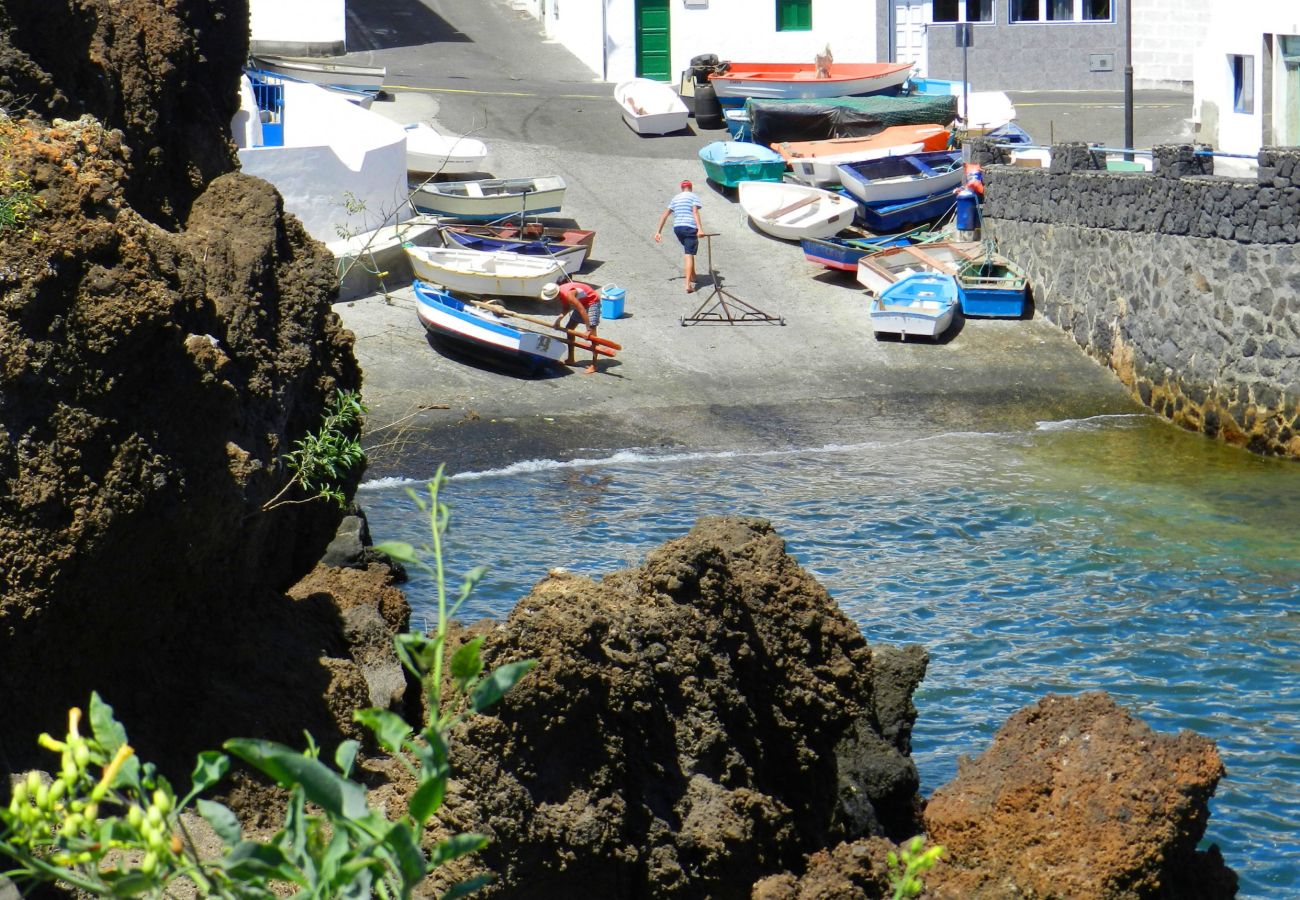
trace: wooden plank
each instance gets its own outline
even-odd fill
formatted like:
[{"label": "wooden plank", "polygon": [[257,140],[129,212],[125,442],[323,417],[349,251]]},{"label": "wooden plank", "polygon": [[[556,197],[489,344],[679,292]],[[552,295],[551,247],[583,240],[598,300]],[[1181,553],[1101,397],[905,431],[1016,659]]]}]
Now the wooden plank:
[{"label": "wooden plank", "polygon": [[817,202],[821,199],[819,195],[812,195],[769,213],[764,215],[764,218],[774,220],[789,213]]}]

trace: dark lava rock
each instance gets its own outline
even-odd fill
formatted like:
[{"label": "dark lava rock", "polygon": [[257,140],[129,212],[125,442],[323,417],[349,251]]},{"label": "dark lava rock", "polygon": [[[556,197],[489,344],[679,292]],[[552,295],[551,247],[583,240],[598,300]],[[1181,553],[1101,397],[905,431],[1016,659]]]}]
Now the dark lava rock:
[{"label": "dark lava rock", "polygon": [[539,664],[504,701],[497,715],[473,718],[453,740],[456,785],[443,812],[446,828],[489,832],[494,842],[472,861],[442,877],[457,877],[480,865],[498,874],[492,897],[747,897],[754,882],[765,875],[803,868],[805,855],[840,841],[870,835],[902,838],[918,832],[918,774],[908,754],[915,711],[910,698],[928,662],[924,650],[872,648],[822,587],[786,553],[783,542],[765,521],[733,518],[703,518],[688,534],[651,553],[643,567],[615,573],[599,581],[558,573],[539,583],[487,640],[493,664],[533,657]]},{"label": "dark lava rock", "polygon": [[1188,731],[1175,735],[1158,734],[1124,710],[1103,692],[1070,697],[1051,695],[1013,715],[978,759],[962,759],[956,779],[934,792],[924,811],[929,839],[947,847],[946,862],[926,879],[931,895],[942,898],[1160,898],[1188,900],[1235,897],[1236,878],[1215,849],[1205,853],[1195,851],[1209,816],[1207,804],[1225,770],[1212,741]]}]

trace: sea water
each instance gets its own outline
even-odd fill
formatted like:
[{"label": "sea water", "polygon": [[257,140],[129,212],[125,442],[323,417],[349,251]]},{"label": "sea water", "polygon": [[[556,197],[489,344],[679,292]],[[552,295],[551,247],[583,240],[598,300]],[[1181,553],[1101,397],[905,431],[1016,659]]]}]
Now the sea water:
[{"label": "sea water", "polygon": [[[621,452],[564,460],[529,460],[499,470],[455,473],[443,496],[453,511],[446,558],[452,573],[490,566],[460,617],[503,617],[551,567],[563,567],[595,577],[642,561],[647,551],[686,532],[701,514],[742,514],[768,518],[786,540],[790,552],[824,584],[871,643],[922,643],[932,660],[916,696],[914,752],[926,794],[954,777],[958,754],[979,754],[1009,715],[1046,694],[1105,689],[1159,732],[1192,729],[1215,740],[1228,770],[1213,800],[1206,843],[1217,843],[1241,877],[1243,897],[1300,896],[1300,463],[1255,457],[1141,415],[1042,424],[1029,432],[949,434],[885,443],[710,454]],[[428,526],[406,493],[423,487],[431,471],[365,485],[360,495],[375,539],[428,543]],[[417,576],[407,588],[418,626],[437,615],[430,582]]]}]

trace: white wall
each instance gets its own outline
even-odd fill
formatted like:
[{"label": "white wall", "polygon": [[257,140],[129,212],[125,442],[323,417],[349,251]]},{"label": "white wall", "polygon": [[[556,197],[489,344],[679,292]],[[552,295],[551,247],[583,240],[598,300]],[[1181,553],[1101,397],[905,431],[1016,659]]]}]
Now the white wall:
[{"label": "white wall", "polygon": [[[1264,34],[1300,35],[1300,4],[1294,0],[1237,0],[1232,4],[1216,2],[1205,41],[1198,50],[1195,61],[1194,119],[1198,124],[1197,138],[1227,152],[1254,153],[1266,142],[1272,143],[1273,136],[1264,134],[1265,91],[1264,84],[1266,77],[1276,85],[1280,82],[1276,71],[1265,71]],[[1254,62],[1254,110],[1249,113],[1234,112],[1233,81],[1229,59],[1231,55],[1251,56]],[[1277,90],[1273,90],[1275,107],[1282,102]],[[1274,121],[1282,111],[1274,108]]]},{"label": "white wall", "polygon": [[[1133,0],[1132,28],[1134,79],[1137,88],[1167,88],[1190,89],[1194,76],[1194,61],[1197,48],[1205,40],[1215,0]],[[1117,12],[1122,14],[1122,2],[1116,2]]]},{"label": "white wall", "polygon": [[287,47],[318,45],[322,47],[334,45],[343,46],[345,39],[345,0],[250,0],[250,38],[254,44],[283,45]]},{"label": "white wall", "polygon": [[[383,225],[385,213],[396,210],[407,195],[406,136],[403,127],[312,84],[285,83],[284,147],[245,147],[238,150],[243,172],[269,180],[283,196],[286,209],[299,217],[312,236],[326,242],[339,240],[340,232],[357,233]],[[387,222],[406,220],[412,214],[408,205]],[[347,203],[363,205],[365,210],[349,213]]]},{"label": "white wall", "polygon": [[[876,62],[876,4],[871,0],[814,0],[811,31],[776,32],[776,0],[701,0],[703,7],[686,7],[684,0],[670,0],[671,68],[674,83],[693,56],[712,53],[724,60],[752,62],[814,62],[814,56],[829,44],[837,62]],[[512,6],[540,17],[547,36],[565,46],[592,70],[595,76],[616,82],[636,76],[635,0],[512,0]],[[601,3],[605,3],[606,46],[602,55],[601,36]]]}]

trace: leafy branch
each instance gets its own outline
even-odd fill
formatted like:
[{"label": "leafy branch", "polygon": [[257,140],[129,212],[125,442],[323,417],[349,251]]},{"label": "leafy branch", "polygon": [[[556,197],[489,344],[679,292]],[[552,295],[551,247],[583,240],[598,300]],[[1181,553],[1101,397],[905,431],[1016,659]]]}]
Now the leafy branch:
[{"label": "leafy branch", "polygon": [[[361,425],[367,410],[357,392],[338,390],[326,409],[320,429],[295,442],[295,448],[281,458],[293,475],[275,496],[262,505],[263,512],[282,506],[322,499],[333,501],[343,508],[347,501],[340,483],[345,473],[362,462],[366,457],[360,441]],[[285,499],[294,488],[299,488],[309,496],[297,499]]]}]

